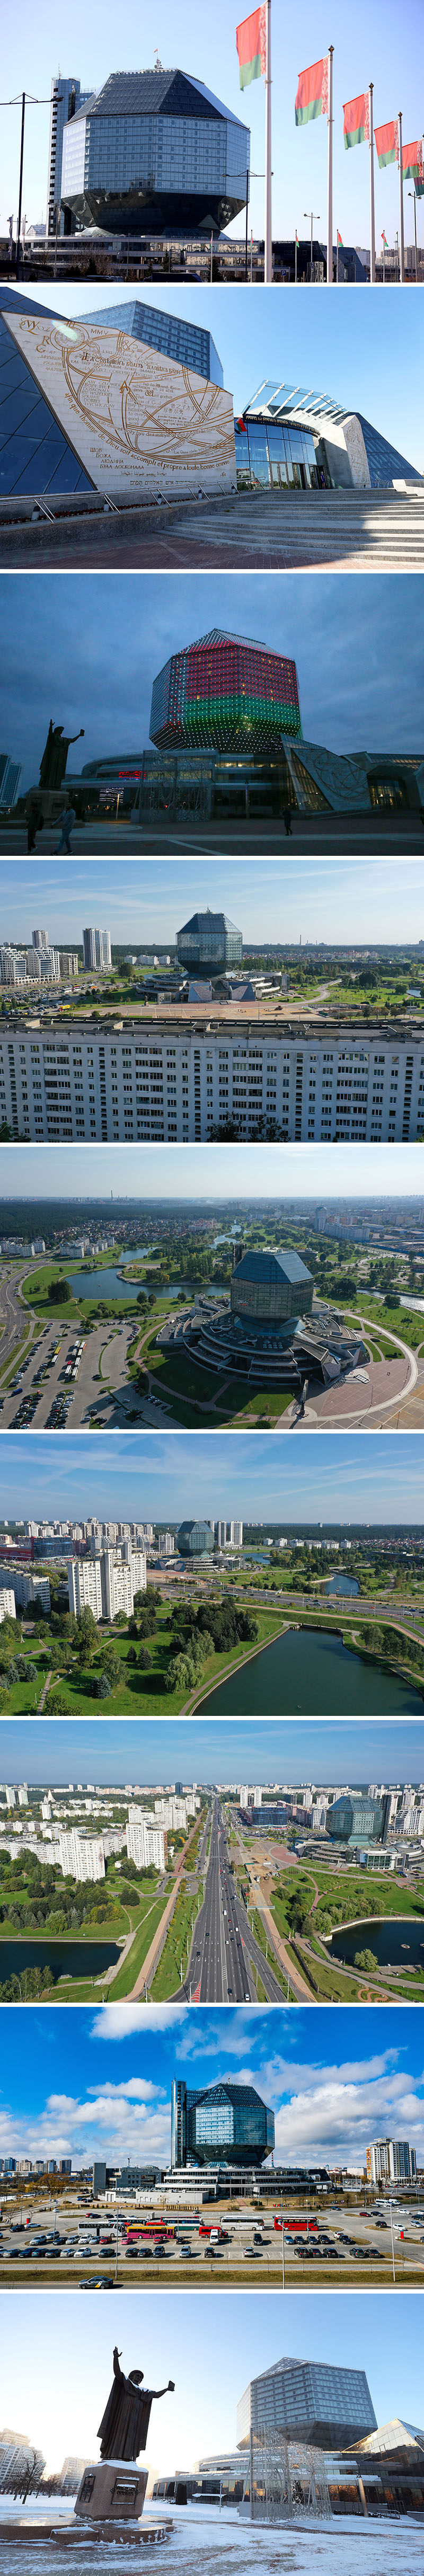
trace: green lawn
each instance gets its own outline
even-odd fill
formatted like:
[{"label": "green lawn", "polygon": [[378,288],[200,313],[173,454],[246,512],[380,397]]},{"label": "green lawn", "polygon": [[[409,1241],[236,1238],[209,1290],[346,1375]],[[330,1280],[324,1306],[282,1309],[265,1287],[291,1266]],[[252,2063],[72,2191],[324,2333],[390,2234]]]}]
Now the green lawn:
[{"label": "green lawn", "polygon": [[[106,1981],[104,1988],[105,1999],[118,2002],[132,1992],[148,1949],[161,1920],[169,1893],[169,1885],[164,1895],[157,1899],[150,1885],[149,1893],[138,1913],[133,1942],[125,1960],[110,1985]],[[93,1991],[92,1980],[73,1979],[67,1984],[61,1978],[60,1987],[55,1989],[56,1999],[62,2002],[77,2002],[89,1999]]]},{"label": "green lawn", "polygon": [[193,1926],[198,1908],[198,1895],[184,1883],[180,1889],[162,1953],[151,1987],[151,1996],[154,2001],[167,1999],[179,1989],[181,1980],[180,1974],[182,1961],[184,1977],[188,1963],[187,1944],[190,1953],[192,1934],[191,1925],[193,1916]]},{"label": "green lawn", "polygon": [[[284,1631],[283,1581],[276,1585],[276,1603],[262,1605],[260,1586],[243,1595],[257,1622],[258,1636],[253,1646],[247,1641],[208,1657],[195,1688],[187,1690],[187,1684],[169,1694],[165,1688],[171,1633],[161,1607],[158,1611],[155,1631],[148,1641],[152,1667],[146,1672],[128,1662],[129,1641],[125,1630],[109,1631],[121,1670],[119,1679],[105,1702],[99,1701],[92,1686],[101,1669],[100,1657],[108,1632],[101,1629],[92,1664],[81,1673],[73,1658],[69,1673],[57,1669],[48,1690],[56,1688],[66,1696],[67,1713],[127,1714],[178,1714],[187,1701],[192,1709],[204,1701],[207,1690]],[[37,1682],[16,1681],[8,1691],[6,1678],[3,1683],[2,1710],[17,1714],[36,1713],[48,1669],[49,1637],[42,1641],[23,1638],[21,1651],[36,1668]],[[396,1614],[395,1601],[392,1610],[380,1614],[383,1625],[392,1629],[393,1651],[379,1659],[387,1668],[408,1671],[418,1693],[424,1684],[424,1645],[416,1663],[408,1662],[408,1637],[394,1625]],[[355,1616],[355,1628],[350,1610],[349,1625],[341,1619],[339,1605],[332,1612],[327,1604],[320,1610],[311,1604],[311,1611],[296,1613],[302,1626],[343,1633],[347,1643],[355,1649],[356,1630],[360,1625],[360,1603]],[[373,1653],[373,1630],[370,1622],[356,1647],[365,1662]]]},{"label": "green lawn", "polygon": [[[261,1915],[255,1907],[253,1914],[249,1909],[249,1920],[254,1936],[266,1960],[267,1952],[267,1932]],[[271,1942],[268,1935],[268,1960],[274,1974],[284,1993],[286,1992],[287,1979],[284,1971],[273,1950]]]}]

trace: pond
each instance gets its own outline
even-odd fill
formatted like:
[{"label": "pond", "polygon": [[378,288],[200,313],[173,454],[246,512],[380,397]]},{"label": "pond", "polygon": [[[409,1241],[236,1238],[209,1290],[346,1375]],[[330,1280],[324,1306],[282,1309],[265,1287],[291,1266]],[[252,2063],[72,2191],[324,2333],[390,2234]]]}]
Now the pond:
[{"label": "pond", "polygon": [[50,1969],[55,1982],[61,1977],[101,1976],[102,1972],[117,1962],[120,1956],[119,1946],[110,1939],[86,1941],[23,1937],[18,1939],[0,1938],[0,1983],[6,1982],[14,1975],[20,1976],[26,1968]]},{"label": "pond", "polygon": [[383,1670],[378,1664],[353,1653],[343,1643],[342,1638],[321,1631],[289,1629],[219,1684],[197,1706],[209,1714],[278,1716],[300,1713],[304,1715],[395,1715],[422,1712],[423,1698],[408,1681]]},{"label": "pond", "polygon": [[[106,1301],[116,1298],[134,1306],[143,1287],[146,1286],[146,1296],[153,1290],[153,1281],[144,1282],[139,1279],[126,1281],[122,1269],[111,1266],[86,1271],[66,1272],[73,1294],[80,1302],[91,1300]],[[188,1302],[193,1294],[193,1282],[174,1273],[165,1286],[155,1288],[155,1302],[172,1301],[182,1287]],[[214,1282],[214,1295],[219,1294],[226,1283]]]},{"label": "pond", "polygon": [[336,1572],[325,1584],[324,1589],[326,1597],[332,1595],[350,1597],[359,1596],[359,1584],[357,1580]]},{"label": "pond", "polygon": [[97,1299],[106,1301],[112,1298],[122,1298],[123,1302],[135,1304],[139,1289],[143,1283],[139,1280],[126,1282],[119,1269],[113,1266],[106,1266],[89,1271],[65,1272],[74,1295],[80,1301]]},{"label": "pond", "polygon": [[368,1918],[344,1929],[338,1928],[327,1945],[332,1954],[345,1963],[352,1964],[357,1950],[370,1949],[377,1957],[379,1966],[386,1967],[392,1966],[404,1969],[420,1967],[424,1972],[424,1913],[417,1919],[406,1916],[378,1919]]}]

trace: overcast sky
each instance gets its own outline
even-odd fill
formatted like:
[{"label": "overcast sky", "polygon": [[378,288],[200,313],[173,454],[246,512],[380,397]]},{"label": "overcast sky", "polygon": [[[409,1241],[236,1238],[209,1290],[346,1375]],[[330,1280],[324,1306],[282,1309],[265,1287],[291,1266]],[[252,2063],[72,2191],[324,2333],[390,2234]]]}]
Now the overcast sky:
[{"label": "overcast sky", "polygon": [[72,2154],[73,2165],[91,2164],[95,2155],[108,2161],[170,2162],[170,2105],[172,2076],[178,2074],[201,2088],[223,2079],[254,2086],[275,2114],[275,2163],[342,2162],[361,2168],[370,2138],[389,2135],[409,2138],[421,2166],[424,2158],[424,2076],[419,2012],[413,2006],[369,2007],[326,2007],[312,2017],[310,2007],[213,2009],[108,2003],[92,2013],[89,2007],[0,2010],[3,2025],[0,2112],[0,2147],[3,2154],[59,2157]]},{"label": "overcast sky", "polygon": [[98,312],[136,299],[210,328],[221,360],[224,384],[233,396],[235,414],[240,414],[266,378],[331,394],[341,405],[365,414],[421,472],[424,468],[424,351],[416,331],[414,300],[409,296],[399,296],[396,287],[378,291],[373,299],[318,297],[313,286],[290,300],[271,299],[261,291],[246,300],[244,284],[228,295],[224,287],[169,287],[99,284],[54,285],[47,280],[20,288],[26,302],[44,302],[53,315],[83,321],[87,312]]},{"label": "overcast sky", "polygon": [[[405,0],[401,13],[396,0],[374,0],[371,23],[368,0],[356,0],[355,10],[338,10],[336,27],[325,29],[317,19],[316,0],[304,0],[301,15],[280,8],[272,9],[273,237],[307,233],[313,205],[317,234],[326,240],[327,126],[323,118],[296,130],[294,110],[299,69],[315,61],[321,47],[334,35],[334,241],[338,227],[345,243],[369,246],[369,155],[366,145],[346,154],[343,136],[343,105],[374,79],[374,123],[395,117],[402,107],[404,141],[420,132],[419,100],[423,89],[424,50],[421,0]],[[125,0],[117,23],[113,0],[93,0],[89,16],[82,0],[73,0],[71,63],[65,46],[65,59],[84,90],[100,87],[113,70],[152,65],[156,45],[163,66],[176,64],[209,87],[251,133],[251,221],[254,233],[264,234],[264,181],[264,142],[264,82],[259,80],[241,94],[236,46],[236,22],[246,9],[215,0],[213,12],[200,12],[195,0],[173,0],[158,0],[153,18],[146,0]],[[58,22],[53,0],[45,0],[42,16],[32,14],[27,0],[18,18],[6,12],[2,50],[2,98],[15,99],[23,87],[43,104],[28,107],[25,149],[23,207],[30,223],[46,214],[50,90],[52,75],[58,73]],[[3,110],[1,229],[17,204],[20,132],[19,106]],[[383,224],[391,243],[399,223],[399,181],[395,165],[380,173],[375,155],[376,236],[379,247]],[[405,240],[413,242],[413,210],[405,187]],[[423,207],[418,204],[418,232],[422,240]],[[243,214],[233,229],[244,232]]]},{"label": "overcast sky", "polygon": [[207,1161],[196,1145],[168,1145],[152,1147],[108,1144],[107,1173],[103,1146],[67,1146],[65,1159],[62,1147],[38,1146],[35,1156],[32,1147],[0,1147],[0,1221],[2,1199],[72,1199],[87,1206],[99,1197],[105,1201],[105,1216],[119,1224],[119,1201],[129,1199],[175,1202],[175,1213],[181,1201],[192,1200],[194,1213],[223,1198],[227,1201],[230,1219],[235,1202],[245,1201],[247,1215],[250,1201],[272,1198],[277,1214],[280,1200],[311,1198],[311,1218],[317,1202],[355,1201],[362,1217],[366,1198],[417,1196],[421,1204],[424,1199],[424,1178],[421,1146],[398,1147],[352,1145],[348,1160],[337,1156],[334,1147],[305,1145],[299,1158],[297,1146],[242,1145],[235,1159],[233,1146],[210,1146]]},{"label": "overcast sky", "polygon": [[69,573],[5,574],[0,581],[1,736],[10,755],[22,763],[24,787],[37,780],[50,717],[72,738],[84,726],[84,740],[69,753],[69,775],[79,775],[84,764],[101,756],[139,757],[149,740],[152,681],[170,655],[216,627],[251,637],[296,660],[304,738],[340,752],[422,752],[423,744],[424,602],[416,576],[355,574],[205,573]]},{"label": "overcast sky", "polygon": [[237,1432],[103,1433],[100,1448],[85,1432],[2,1434],[3,1506],[9,1517],[109,1517],[181,1521],[185,1514],[292,1522],[302,1519],[307,1527],[318,1522],[411,1524],[422,1521],[424,1501],[423,1443],[414,1434],[396,1433],[396,1477],[389,1475],[387,1436],[376,1431],[368,1442],[358,1435],[303,1433],[302,1443],[293,1450],[283,1436]]},{"label": "overcast sky", "polygon": [[366,2371],[378,2422],[382,2424],[397,2415],[421,2423],[424,2404],[421,2295],[350,2293],[285,2292],[283,2323],[281,2299],[273,2293],[234,2291],[226,2299],[224,2321],[220,2293],[209,2288],[207,2292],[150,2291],[115,2292],[111,2317],[101,2298],[87,2298],[81,2315],[78,2296],[58,2290],[10,2297],[9,2290],[0,2294],[0,2341],[7,2364],[7,2415],[13,2425],[24,2424],[31,2439],[42,2447],[50,2467],[60,2467],[66,2453],[98,2458],[97,2428],[112,2381],[112,2346],[116,2338],[125,2370],[142,2366],[148,2386],[161,2386],[171,2376],[176,2392],[152,2408],[146,2457],[158,2475],[192,2465],[198,2457],[233,2449],[236,2439],[236,2406],[250,2376],[261,2372],[279,2360],[282,2345],[289,2354]]},{"label": "overcast sky", "polygon": [[329,1785],[409,1781],[417,1783],[424,1779],[424,1721],[358,1720],[353,1725],[345,1718],[341,1736],[339,1719],[297,1721],[295,1734],[292,1721],[203,1720],[200,1732],[196,1720],[108,1719],[103,1716],[96,1719],[68,1719],[66,1729],[54,1720],[0,1719],[0,1772],[9,1783],[68,1784],[70,1776],[99,1784],[168,1785],[180,1777],[186,1782],[297,1782],[304,1780]]},{"label": "overcast sky", "polygon": [[303,859],[296,854],[296,869],[291,860],[254,859],[179,859],[167,861],[126,858],[125,867],[116,867],[116,860],[63,859],[59,873],[55,862],[41,857],[18,860],[11,872],[9,862],[0,860],[0,938],[30,941],[33,926],[44,925],[53,941],[82,941],[82,928],[88,923],[105,923],[115,942],[139,949],[146,942],[175,943],[176,933],[197,906],[222,908],[242,931],[244,940],[289,942],[415,942],[424,936],[423,872],[421,858],[404,858],[401,871],[397,859]]}]

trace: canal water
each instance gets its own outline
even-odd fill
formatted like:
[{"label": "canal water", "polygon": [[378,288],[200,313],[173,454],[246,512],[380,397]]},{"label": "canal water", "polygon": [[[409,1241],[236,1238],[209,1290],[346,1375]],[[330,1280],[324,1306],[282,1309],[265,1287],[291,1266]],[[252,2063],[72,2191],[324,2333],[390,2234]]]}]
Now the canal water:
[{"label": "canal water", "polygon": [[120,1954],[119,1946],[111,1940],[100,1941],[54,1940],[39,1938],[30,1939],[23,1936],[20,1940],[5,1938],[0,1940],[0,1983],[6,1982],[14,1975],[20,1976],[26,1968],[37,1968],[41,1971],[48,1965],[55,1982],[62,1976],[99,1976],[118,1961]]},{"label": "canal water", "polygon": [[379,1966],[386,1968],[390,1965],[406,1969],[419,1966],[424,1972],[424,1913],[417,1920],[406,1916],[392,1919],[384,1918],[377,1921],[369,1918],[346,1928],[335,1931],[328,1947],[332,1954],[345,1963],[351,1964],[358,1950],[369,1948],[377,1957]]},{"label": "canal water", "polygon": [[352,1597],[359,1596],[359,1582],[342,1574],[335,1573],[324,1585],[325,1596]]},{"label": "canal water", "polygon": [[376,1663],[352,1653],[339,1638],[318,1630],[287,1631],[212,1690],[197,1706],[208,1714],[281,1716],[300,1712],[304,1715],[391,1716],[422,1713],[423,1699],[409,1682],[385,1671]]}]

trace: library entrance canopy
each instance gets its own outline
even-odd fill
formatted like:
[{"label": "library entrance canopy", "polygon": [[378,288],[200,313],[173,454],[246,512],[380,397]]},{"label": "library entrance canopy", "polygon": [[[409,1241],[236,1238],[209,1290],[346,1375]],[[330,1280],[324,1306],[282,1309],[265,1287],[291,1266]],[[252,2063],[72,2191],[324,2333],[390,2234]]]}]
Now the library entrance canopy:
[{"label": "library entrance canopy", "polygon": [[398,482],[423,480],[418,470],[358,410],[345,407],[336,398],[303,385],[293,385],[281,380],[264,380],[255,394],[250,398],[235,425],[237,479],[239,488],[275,487],[308,488],[324,487],[348,489],[388,488]]}]

